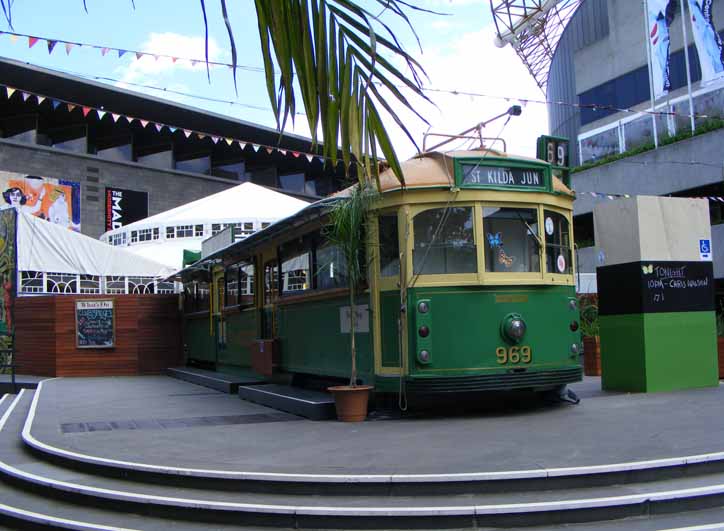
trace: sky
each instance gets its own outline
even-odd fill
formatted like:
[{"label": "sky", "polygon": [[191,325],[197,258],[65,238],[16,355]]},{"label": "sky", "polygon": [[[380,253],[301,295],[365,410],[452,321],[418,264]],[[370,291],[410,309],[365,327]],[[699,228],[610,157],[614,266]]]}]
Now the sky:
[{"label": "sky", "polygon": [[[542,93],[510,46],[500,50],[493,45],[494,29],[488,0],[417,0],[414,4],[443,14],[407,11],[420,43],[402,21],[386,18],[404,46],[422,65],[428,76],[424,84],[434,105],[415,99],[415,107],[430,125],[405,112],[401,113],[419,148],[425,132],[455,134],[503,112],[521,99],[543,99]],[[138,61],[130,52],[119,58],[115,51],[102,55],[99,49],[78,46],[67,53],[64,45],[58,44],[50,55],[43,40],[30,49],[26,38],[12,39],[7,35],[0,35],[0,56],[74,74],[274,128],[275,121],[267,95],[253,0],[227,2],[237,47],[239,64],[247,68],[237,70],[238,95],[235,90],[231,71],[225,67],[212,68],[208,82],[205,64],[144,57]],[[14,1],[12,16],[14,32],[35,36],[202,60],[204,56],[204,24],[199,0],[86,0],[88,12],[84,11],[83,0]],[[514,117],[504,126],[505,119],[497,121],[486,127],[485,136],[505,138],[509,152],[535,157],[535,139],[548,131],[546,105],[527,103],[520,117]],[[218,1],[206,0],[209,23],[209,58],[221,62],[231,62],[230,48]],[[386,123],[399,157],[405,159],[415,154],[418,148],[388,119]],[[304,116],[298,116],[291,131],[308,136],[309,130]],[[486,94],[486,97],[449,94],[438,90]],[[0,31],[11,31],[5,19],[0,17]],[[433,143],[438,139],[432,136],[427,143]],[[111,102],[106,108],[113,111]]]}]

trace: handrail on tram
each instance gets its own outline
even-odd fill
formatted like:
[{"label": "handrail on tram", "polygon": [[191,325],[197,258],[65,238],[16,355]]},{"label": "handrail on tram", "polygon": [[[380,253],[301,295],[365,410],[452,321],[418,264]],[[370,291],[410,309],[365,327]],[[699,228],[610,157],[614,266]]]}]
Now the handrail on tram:
[{"label": "handrail on tram", "polygon": [[[488,120],[479,123],[472,127],[467,129],[456,135],[450,135],[438,133],[424,133],[423,138],[423,152],[432,151],[457,139],[479,139],[482,147],[484,140],[502,141],[504,149],[507,153],[507,146],[504,139],[495,137],[482,137],[482,130],[485,126],[494,121],[505,116],[519,116],[522,112],[522,108],[518,105],[513,105],[506,111]],[[445,140],[429,148],[426,147],[426,141],[428,136],[432,136],[449,137]],[[468,136],[472,131],[477,131],[477,136]]]}]

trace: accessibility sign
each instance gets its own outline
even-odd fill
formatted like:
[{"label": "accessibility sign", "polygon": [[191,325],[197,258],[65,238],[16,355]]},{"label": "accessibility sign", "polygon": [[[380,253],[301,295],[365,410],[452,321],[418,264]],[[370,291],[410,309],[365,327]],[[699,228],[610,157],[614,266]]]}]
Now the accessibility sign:
[{"label": "accessibility sign", "polygon": [[711,239],[699,239],[699,252],[701,261],[712,261]]}]

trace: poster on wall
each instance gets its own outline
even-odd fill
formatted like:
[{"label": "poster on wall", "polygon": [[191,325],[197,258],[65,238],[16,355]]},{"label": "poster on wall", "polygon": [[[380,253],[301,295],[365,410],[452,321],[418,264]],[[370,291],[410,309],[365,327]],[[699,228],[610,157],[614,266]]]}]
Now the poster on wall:
[{"label": "poster on wall", "polygon": [[148,218],[148,193],[130,190],[105,187],[105,227],[106,231],[116,229],[142,219]]},{"label": "poster on wall", "polygon": [[653,84],[654,97],[658,98],[668,93],[671,87],[670,78],[670,29],[675,13],[675,3],[670,0],[647,0],[647,7],[648,26],[649,34],[648,38],[650,53],[650,65]]},{"label": "poster on wall", "polygon": [[17,210],[49,221],[80,233],[80,183],[60,179],[30,175],[12,172],[0,171],[0,191],[2,191],[2,205],[11,205]]},{"label": "poster on wall", "polygon": [[14,328],[13,317],[13,303],[16,291],[15,287],[16,271],[16,210],[7,208],[0,211],[0,349],[8,349],[12,347],[12,336]]},{"label": "poster on wall", "polygon": [[722,40],[714,26],[712,11],[712,0],[688,0],[688,6],[692,29],[702,74],[702,82],[705,83],[724,76],[724,64]]}]

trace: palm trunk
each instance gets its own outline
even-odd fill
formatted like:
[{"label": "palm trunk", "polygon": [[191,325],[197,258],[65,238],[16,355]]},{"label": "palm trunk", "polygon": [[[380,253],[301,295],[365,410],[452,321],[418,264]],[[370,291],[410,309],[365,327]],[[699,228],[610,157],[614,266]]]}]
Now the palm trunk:
[{"label": "palm trunk", "polygon": [[350,386],[355,388],[357,379],[356,358],[355,329],[356,313],[354,284],[350,282],[350,324],[351,346],[351,354],[352,360],[351,367]]}]

